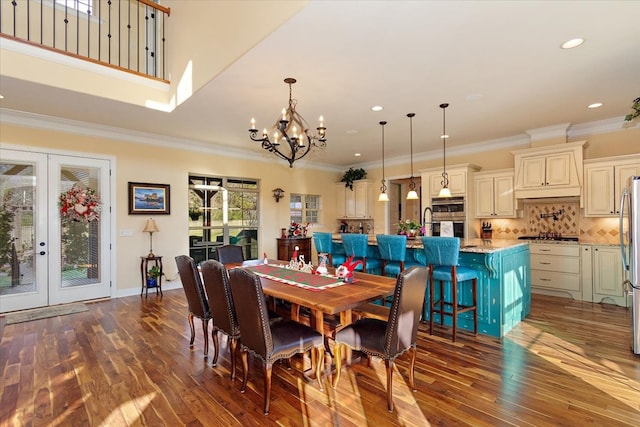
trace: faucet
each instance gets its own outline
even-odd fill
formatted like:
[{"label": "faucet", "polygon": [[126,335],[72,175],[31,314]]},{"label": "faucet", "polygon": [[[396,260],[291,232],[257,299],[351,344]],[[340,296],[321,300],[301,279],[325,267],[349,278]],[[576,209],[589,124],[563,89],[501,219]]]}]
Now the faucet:
[{"label": "faucet", "polygon": [[430,224],[429,225],[429,230],[432,231],[431,229],[432,223],[431,221],[428,223],[426,221],[426,217],[427,211],[430,212],[430,220],[431,220],[432,210],[430,206],[427,206],[423,211],[422,223],[425,230],[425,234],[426,234],[427,228],[427,224]]}]

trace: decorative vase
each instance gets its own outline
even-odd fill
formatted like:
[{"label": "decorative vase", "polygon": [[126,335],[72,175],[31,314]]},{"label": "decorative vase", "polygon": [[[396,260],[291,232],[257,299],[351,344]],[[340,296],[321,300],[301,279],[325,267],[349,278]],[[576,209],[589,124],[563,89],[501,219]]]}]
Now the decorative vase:
[{"label": "decorative vase", "polygon": [[149,288],[153,288],[157,286],[157,278],[149,277],[147,279],[147,287]]}]

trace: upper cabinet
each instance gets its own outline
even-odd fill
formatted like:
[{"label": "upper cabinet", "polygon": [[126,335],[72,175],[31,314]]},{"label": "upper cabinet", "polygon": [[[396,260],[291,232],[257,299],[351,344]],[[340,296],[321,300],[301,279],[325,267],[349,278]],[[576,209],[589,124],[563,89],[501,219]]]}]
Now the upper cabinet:
[{"label": "upper cabinet", "polygon": [[585,197],[585,210],[584,215],[588,217],[605,217],[618,216],[619,214],[621,195],[629,177],[635,175],[640,175],[640,155],[632,155],[605,159],[590,160],[586,161],[584,166],[585,184],[584,199]]},{"label": "upper cabinet", "polygon": [[[449,181],[448,188],[453,196],[467,196],[471,188],[471,180],[474,172],[480,169],[477,165],[466,164],[464,165],[455,165],[447,168],[447,174]],[[442,184],[443,179],[442,174],[442,168],[432,168],[421,171],[422,183],[428,183],[428,194],[423,194],[423,199],[430,202],[432,197],[438,197]],[[423,193],[425,187],[423,185]]]},{"label": "upper cabinet", "polygon": [[346,187],[343,182],[336,183],[336,210],[338,218],[360,218],[362,219],[371,218],[373,211],[373,189],[373,184],[371,180],[358,180],[353,182],[353,190]]},{"label": "upper cabinet", "polygon": [[514,194],[514,169],[503,170],[475,173],[474,178],[475,206],[475,214],[476,218],[512,218],[516,217],[515,201]]},{"label": "upper cabinet", "polygon": [[512,152],[515,157],[515,187],[514,192],[516,198],[564,197],[569,196],[580,196],[583,179],[583,148],[586,142],[580,142],[570,143],[520,150]]}]

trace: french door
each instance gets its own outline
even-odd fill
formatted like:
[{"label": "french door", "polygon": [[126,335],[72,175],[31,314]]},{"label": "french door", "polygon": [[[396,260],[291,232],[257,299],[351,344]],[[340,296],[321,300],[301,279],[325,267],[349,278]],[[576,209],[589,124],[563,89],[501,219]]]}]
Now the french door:
[{"label": "french door", "polygon": [[110,237],[110,160],[1,149],[0,157],[0,312],[5,312],[105,297],[110,297]]}]

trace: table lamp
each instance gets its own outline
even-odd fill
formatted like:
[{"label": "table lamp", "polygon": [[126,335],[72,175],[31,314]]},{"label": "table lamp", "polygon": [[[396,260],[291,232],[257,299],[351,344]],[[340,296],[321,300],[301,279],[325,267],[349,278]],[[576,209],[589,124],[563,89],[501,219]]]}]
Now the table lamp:
[{"label": "table lamp", "polygon": [[152,245],[152,236],[154,232],[159,232],[159,229],[154,219],[150,218],[151,219],[148,219],[142,232],[146,232],[150,233],[150,251],[148,255],[149,258],[152,258],[156,256],[153,254]]}]

